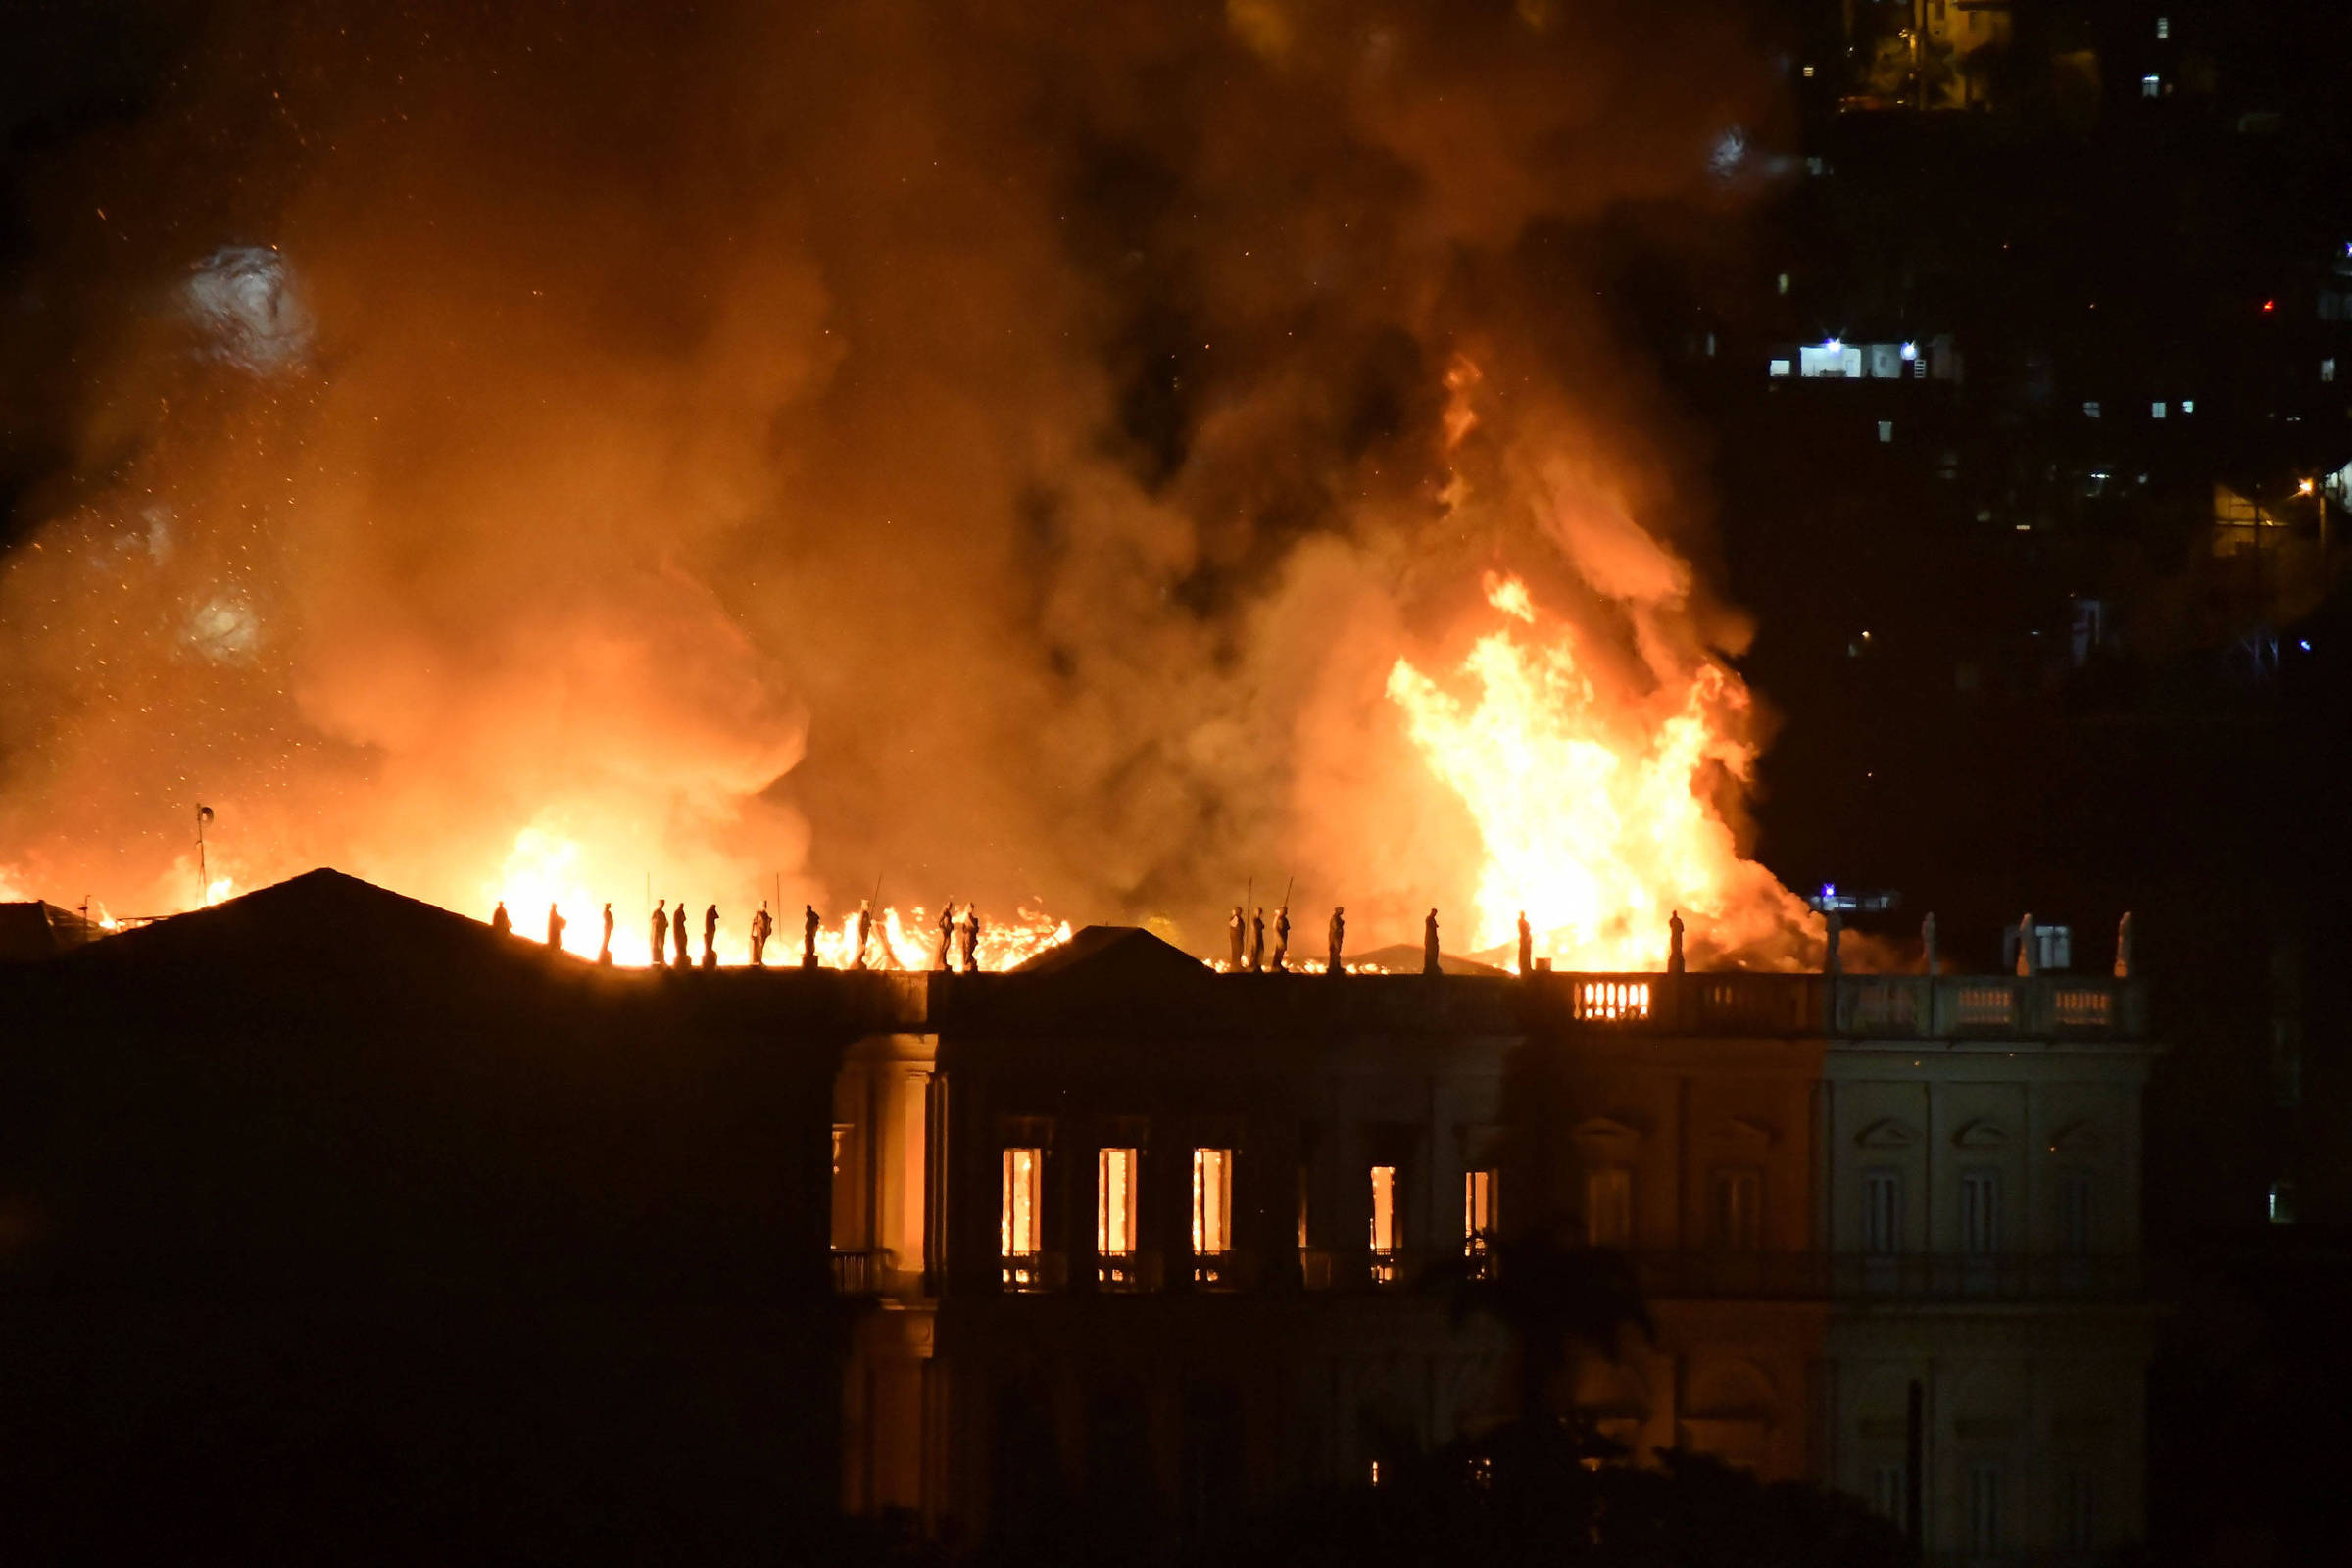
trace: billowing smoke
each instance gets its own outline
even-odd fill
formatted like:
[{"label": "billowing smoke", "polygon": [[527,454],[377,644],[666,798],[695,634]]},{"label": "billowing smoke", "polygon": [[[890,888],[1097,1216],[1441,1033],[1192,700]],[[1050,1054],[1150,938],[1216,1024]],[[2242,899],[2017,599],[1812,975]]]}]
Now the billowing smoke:
[{"label": "billowing smoke", "polygon": [[40,165],[24,293],[76,312],[72,453],[22,500],[0,591],[0,871],[16,884],[144,913],[194,900],[193,809],[213,806],[212,869],[245,887],[325,862],[476,913],[513,887],[612,902],[634,932],[644,894],[739,908],[763,898],[1026,901],[1085,919],[1166,916],[1200,947],[1243,884],[1296,876],[1301,904],[1347,903],[1361,941],[1407,936],[1426,905],[1466,903],[1480,878],[1475,821],[1418,756],[1385,685],[1399,655],[1448,668],[1497,568],[1572,621],[1603,694],[1680,681],[1743,636],[1704,593],[1703,505],[1678,477],[1672,423],[1619,328],[1592,235],[1630,212],[1672,248],[1718,244],[1775,92],[1757,40],[1720,8],[1552,0],[1351,7],[1306,0],[1230,0],[1226,5],[430,7],[322,28],[310,7],[242,8],[163,68],[144,117]]}]

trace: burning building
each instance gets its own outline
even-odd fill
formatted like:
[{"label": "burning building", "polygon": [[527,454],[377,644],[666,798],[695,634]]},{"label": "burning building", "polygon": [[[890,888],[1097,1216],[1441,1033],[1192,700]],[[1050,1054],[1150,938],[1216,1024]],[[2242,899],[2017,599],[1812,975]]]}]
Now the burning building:
[{"label": "burning building", "polygon": [[[2153,1322],[2139,1280],[2139,1090],[2153,1050],[2137,977],[1688,970],[1677,960],[1606,973],[1222,974],[1140,928],[1090,926],[1007,973],[610,969],[324,871],[9,971],[0,1247],[18,1358],[8,1403],[42,1433],[11,1468],[44,1501],[25,1518],[139,1540],[158,1515],[123,1506],[145,1488],[220,1530],[281,1546],[383,1511],[395,1541],[459,1509],[547,1542],[648,1540],[681,1527],[710,1552],[901,1509],[939,1537],[969,1542],[1084,1526],[1181,1533],[1494,1425],[1513,1413],[1512,1345],[1489,1325],[1455,1321],[1430,1280],[1490,1269],[1507,1239],[1537,1235],[1628,1258],[1656,1323],[1545,1393],[1643,1457],[1671,1446],[1842,1489],[1910,1523],[1936,1557],[2092,1558],[2140,1531],[2141,1377]],[[369,1462],[365,1498],[318,1484],[353,1459]]]}]

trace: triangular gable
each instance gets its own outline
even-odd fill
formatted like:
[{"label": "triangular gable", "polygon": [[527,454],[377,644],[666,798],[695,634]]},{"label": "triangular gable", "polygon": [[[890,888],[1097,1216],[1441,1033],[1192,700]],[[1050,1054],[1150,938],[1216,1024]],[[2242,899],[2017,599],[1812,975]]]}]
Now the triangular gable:
[{"label": "triangular gable", "polygon": [[2073,1155],[2094,1155],[2103,1150],[2103,1142],[2090,1121],[2078,1119],[2052,1136],[2048,1148],[2051,1152]]},{"label": "triangular gable", "polygon": [[1768,1125],[1750,1118],[1733,1117],[1718,1125],[1710,1135],[1709,1142],[1716,1147],[1757,1152],[1769,1149],[1776,1140],[1776,1135]]},{"label": "triangular gable", "polygon": [[1856,1142],[1860,1147],[1875,1149],[1909,1149],[1920,1143],[1920,1136],[1916,1129],[1898,1118],[1886,1117],[1871,1123],[1857,1135]]},{"label": "triangular gable", "polygon": [[1604,1144],[1639,1140],[1642,1135],[1640,1129],[1607,1116],[1592,1116],[1570,1128],[1570,1136],[1580,1142]]},{"label": "triangular gable", "polygon": [[1966,1123],[1954,1134],[1953,1142],[1956,1147],[1973,1150],[1996,1150],[2008,1147],[2010,1139],[2006,1131],[1987,1119],[1980,1118]]},{"label": "triangular gable", "polygon": [[1118,977],[1129,981],[1148,981],[1155,976],[1181,980],[1205,978],[1210,972],[1201,961],[1139,926],[1090,925],[1075,933],[1068,941],[1050,948],[1015,967],[1012,973],[1037,976],[1084,974],[1091,978]]}]

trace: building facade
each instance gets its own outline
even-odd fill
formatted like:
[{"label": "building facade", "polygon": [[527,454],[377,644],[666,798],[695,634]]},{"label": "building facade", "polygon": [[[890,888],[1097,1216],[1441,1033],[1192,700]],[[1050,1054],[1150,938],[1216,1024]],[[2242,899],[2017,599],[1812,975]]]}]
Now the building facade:
[{"label": "building facade", "polygon": [[866,1303],[846,1382],[844,1491],[853,1511],[910,1510],[954,1538],[1017,1534],[1081,1499],[1124,1522],[1188,1528],[1308,1486],[1377,1480],[1380,1465],[1513,1415],[1509,1341],[1424,1282],[1475,1268],[1494,1238],[1534,1232],[1631,1254],[1657,1334],[1579,1364],[1573,1400],[1638,1456],[1675,1446],[1850,1492],[1918,1531],[1932,1558],[2091,1560],[2142,1531],[2143,1377],[2154,1322],[2139,1274],[2139,1096],[2151,1053],[2137,980],[2059,974],[2007,977],[1713,974],[1475,976],[1219,975],[1139,931],[1093,927],[1023,973],[896,979],[899,1022],[851,1046],[835,1094],[835,1281]]}]

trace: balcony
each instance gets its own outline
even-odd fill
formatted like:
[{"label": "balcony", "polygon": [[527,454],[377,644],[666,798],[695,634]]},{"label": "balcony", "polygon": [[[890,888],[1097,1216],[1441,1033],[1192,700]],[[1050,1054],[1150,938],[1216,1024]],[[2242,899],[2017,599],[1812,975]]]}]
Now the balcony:
[{"label": "balcony", "polygon": [[1778,1299],[1863,1302],[2134,1301],[2145,1298],[2145,1259],[2135,1255],[2073,1256],[2042,1254],[1850,1254],[1753,1252],[1651,1252],[1632,1254],[1642,1295],[1654,1299]]},{"label": "balcony", "polygon": [[896,1252],[889,1249],[848,1250],[835,1249],[831,1253],[832,1280],[835,1293],[847,1296],[876,1296],[886,1293],[895,1267]]}]

